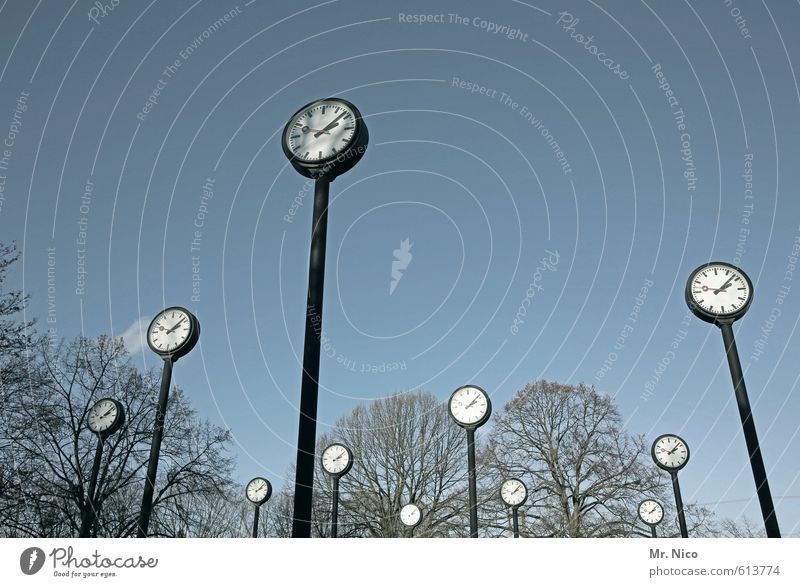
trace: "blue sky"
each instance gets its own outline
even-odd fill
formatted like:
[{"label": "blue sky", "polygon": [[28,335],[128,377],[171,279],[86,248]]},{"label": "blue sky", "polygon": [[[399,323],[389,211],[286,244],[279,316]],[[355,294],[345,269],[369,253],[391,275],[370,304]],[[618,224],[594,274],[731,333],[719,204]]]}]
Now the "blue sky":
[{"label": "blue sky", "polygon": [[[241,480],[263,473],[278,487],[295,453],[312,186],[289,166],[280,148],[280,132],[296,109],[314,99],[339,95],[360,107],[370,131],[370,148],[359,165],[331,185],[319,432],[355,406],[407,388],[429,390],[444,401],[456,387],[470,382],[488,389],[497,408],[532,378],[591,383],[616,397],[629,430],[653,438],[668,431],[685,437],[693,454],[681,476],[684,499],[708,504],[722,516],[760,518],[719,331],[687,314],[682,291],[691,269],[710,260],[734,262],[755,282],[755,303],[735,330],[783,534],[800,534],[798,340],[800,273],[794,269],[800,236],[798,82],[800,6],[773,0],[764,3],[542,2],[306,2],[251,2],[109,3],[104,11],[86,0],[54,6],[9,0],[0,8],[0,136],[12,142],[1,149],[0,235],[17,241],[25,256],[10,280],[34,296],[28,312],[54,337],[126,333],[137,361],[151,367],[158,359],[137,344],[136,331],[167,305],[185,305],[203,324],[199,347],[176,365],[175,377],[204,416],[234,430]],[[409,238],[411,260],[391,294],[393,251]]]}]

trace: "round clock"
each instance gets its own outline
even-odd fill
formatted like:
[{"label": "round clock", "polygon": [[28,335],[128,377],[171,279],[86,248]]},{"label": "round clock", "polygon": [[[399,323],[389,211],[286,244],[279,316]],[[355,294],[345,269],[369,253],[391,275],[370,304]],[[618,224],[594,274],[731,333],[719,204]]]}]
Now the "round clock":
[{"label": "round clock", "polygon": [[652,499],[648,499],[641,502],[638,508],[638,514],[641,520],[646,524],[652,526],[658,525],[663,520],[664,512],[662,505],[657,501]]},{"label": "round clock", "polygon": [[689,459],[689,450],[688,446],[684,440],[676,435],[670,434],[665,434],[658,437],[653,444],[651,453],[656,465],[665,470],[671,472],[676,472],[685,466]]},{"label": "round clock", "polygon": [[742,317],[748,310],[752,301],[753,287],[751,280],[742,270],[735,266],[724,262],[713,262],[698,267],[690,276],[687,282],[685,293],[685,298],[688,306],[697,317],[707,322],[714,323],[732,322]]},{"label": "round clock", "polygon": [[291,118],[284,128],[282,144],[284,153],[298,172],[307,177],[314,178],[325,176],[331,180],[352,168],[361,158],[365,152],[368,144],[368,130],[358,109],[350,102],[337,98],[328,98],[309,103],[297,111]]},{"label": "round clock", "polygon": [[455,390],[451,396],[449,402],[449,410],[452,417],[458,425],[467,428],[476,428],[484,424],[488,419],[491,414],[491,402],[487,393],[479,387],[471,385],[466,385]]},{"label": "round clock", "polygon": [[323,452],[321,458],[321,464],[324,471],[333,476],[343,476],[349,471],[353,463],[352,453],[349,448],[339,443],[335,443],[328,446]]},{"label": "round clock", "polygon": [[87,414],[87,423],[90,430],[94,433],[101,436],[107,436],[117,431],[123,425],[125,418],[124,406],[116,400],[109,398],[105,398],[96,402],[89,410]]},{"label": "round clock", "polygon": [[410,503],[403,506],[400,511],[400,521],[406,526],[410,528],[415,528],[422,522],[422,513],[420,508],[416,504]]},{"label": "round clock", "polygon": [[521,506],[527,499],[527,489],[523,482],[515,477],[504,480],[501,486],[500,493],[501,498],[505,504],[513,508]]},{"label": "round clock", "polygon": [[178,307],[171,307],[158,314],[153,320],[148,328],[147,337],[148,344],[151,350],[165,358],[169,357],[174,361],[191,351],[199,339],[199,322],[193,314],[184,308]]},{"label": "round clock", "polygon": [[247,484],[245,493],[248,500],[257,505],[261,505],[270,499],[272,492],[272,488],[271,484],[267,479],[260,477],[256,477]]}]

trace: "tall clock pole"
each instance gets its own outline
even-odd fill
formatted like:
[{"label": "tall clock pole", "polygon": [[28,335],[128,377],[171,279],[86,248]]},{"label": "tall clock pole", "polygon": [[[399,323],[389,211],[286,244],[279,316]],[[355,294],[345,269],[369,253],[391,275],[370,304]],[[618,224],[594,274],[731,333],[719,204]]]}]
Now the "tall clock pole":
[{"label": "tall clock pole", "polygon": [[690,454],[688,444],[679,436],[672,434],[662,434],[654,440],[651,450],[651,455],[656,465],[670,474],[673,488],[680,531],[682,538],[688,538],[688,531],[686,523],[683,503],[678,478],[678,471],[685,467],[689,460]]},{"label": "tall clock pole", "polygon": [[162,376],[147,471],[140,512],[137,524],[137,537],[142,538],[147,537],[152,510],[154,490],[163,435],[165,416],[168,403],[172,375],[173,363],[193,349],[199,338],[199,321],[191,312],[181,307],[173,307],[164,310],[155,317],[148,328],[147,334],[148,346],[163,359]]},{"label": "tall clock pole", "polygon": [[680,531],[682,538],[688,538],[688,530],[685,517],[684,505],[682,500],[682,496],[678,479],[677,471],[670,471],[673,490],[675,499]]},{"label": "tall clock pole", "polygon": [[767,536],[771,538],[781,538],[780,531],[764,464],[732,327],[733,323],[745,315],[753,300],[753,285],[746,273],[736,266],[722,262],[712,262],[698,267],[689,277],[685,291],[685,299],[691,311],[702,320],[718,326],[721,331],[748,454]]},{"label": "tall clock pole", "polygon": [[313,496],[313,485],[319,379],[320,352],[322,328],[324,279],[330,182],[353,167],[362,157],[368,145],[368,130],[357,108],[348,101],[336,98],[330,98],[309,103],[295,113],[284,128],[282,145],[284,153],[297,172],[315,180],[315,186],[309,266],[299,418],[292,537],[310,537]]}]

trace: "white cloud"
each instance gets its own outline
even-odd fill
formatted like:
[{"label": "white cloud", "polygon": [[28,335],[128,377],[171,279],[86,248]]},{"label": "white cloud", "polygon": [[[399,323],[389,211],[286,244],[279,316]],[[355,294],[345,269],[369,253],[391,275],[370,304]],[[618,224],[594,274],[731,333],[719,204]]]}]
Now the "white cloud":
[{"label": "white cloud", "polygon": [[131,324],[122,335],[123,340],[127,350],[132,355],[137,353],[145,347],[146,343],[146,332],[151,318],[145,317],[140,317]]}]

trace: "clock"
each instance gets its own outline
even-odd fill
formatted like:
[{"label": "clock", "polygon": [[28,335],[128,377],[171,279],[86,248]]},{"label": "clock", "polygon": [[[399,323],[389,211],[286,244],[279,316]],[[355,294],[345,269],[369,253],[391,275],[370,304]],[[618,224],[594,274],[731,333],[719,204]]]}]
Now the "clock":
[{"label": "clock", "polygon": [[87,423],[90,430],[99,436],[107,436],[117,431],[123,424],[125,420],[125,413],[123,405],[116,400],[109,398],[105,398],[96,402],[89,410],[87,414]]},{"label": "clock", "polygon": [[688,306],[697,317],[707,322],[718,324],[725,323],[730,323],[742,317],[748,310],[752,301],[753,287],[751,280],[741,269],[728,263],[720,262],[713,262],[701,266],[694,270],[688,279],[685,292],[685,298]]},{"label": "clock", "polygon": [[270,499],[272,492],[272,488],[271,484],[267,479],[260,477],[256,477],[247,484],[245,493],[248,500],[255,504],[260,506]]},{"label": "clock", "polygon": [[337,98],[328,98],[306,104],[294,114],[284,128],[282,143],[283,151],[295,169],[304,176],[315,179],[324,176],[331,180],[352,168],[361,158],[365,152],[368,144],[368,130],[358,109],[350,102]]},{"label": "clock", "polygon": [[321,465],[325,472],[332,476],[340,477],[346,474],[352,466],[353,462],[352,453],[349,448],[339,443],[335,443],[328,446],[323,452],[321,458]]},{"label": "clock", "polygon": [[510,478],[503,481],[500,490],[500,494],[501,498],[505,504],[513,508],[521,506],[527,499],[527,489],[523,482],[516,478]]},{"label": "clock", "polygon": [[180,307],[172,307],[164,310],[155,317],[148,328],[147,335],[148,344],[151,350],[165,358],[169,358],[174,361],[191,351],[199,339],[199,322],[193,314],[184,308]]},{"label": "clock", "polygon": [[410,503],[403,506],[400,511],[400,521],[406,526],[410,528],[415,528],[422,522],[422,513],[420,508],[415,503]]},{"label": "clock", "polygon": [[459,426],[466,428],[476,428],[484,424],[488,419],[491,414],[491,402],[487,393],[479,387],[471,385],[466,385],[455,390],[451,396],[449,402],[449,409],[451,416]]},{"label": "clock", "polygon": [[669,472],[676,472],[684,467],[688,461],[690,455],[688,446],[684,440],[677,435],[669,434],[665,434],[657,437],[653,444],[651,454],[657,466]]},{"label": "clock", "polygon": [[650,526],[654,526],[659,524],[663,520],[664,514],[663,506],[657,501],[652,499],[648,499],[640,502],[638,509],[638,514],[642,522]]}]

